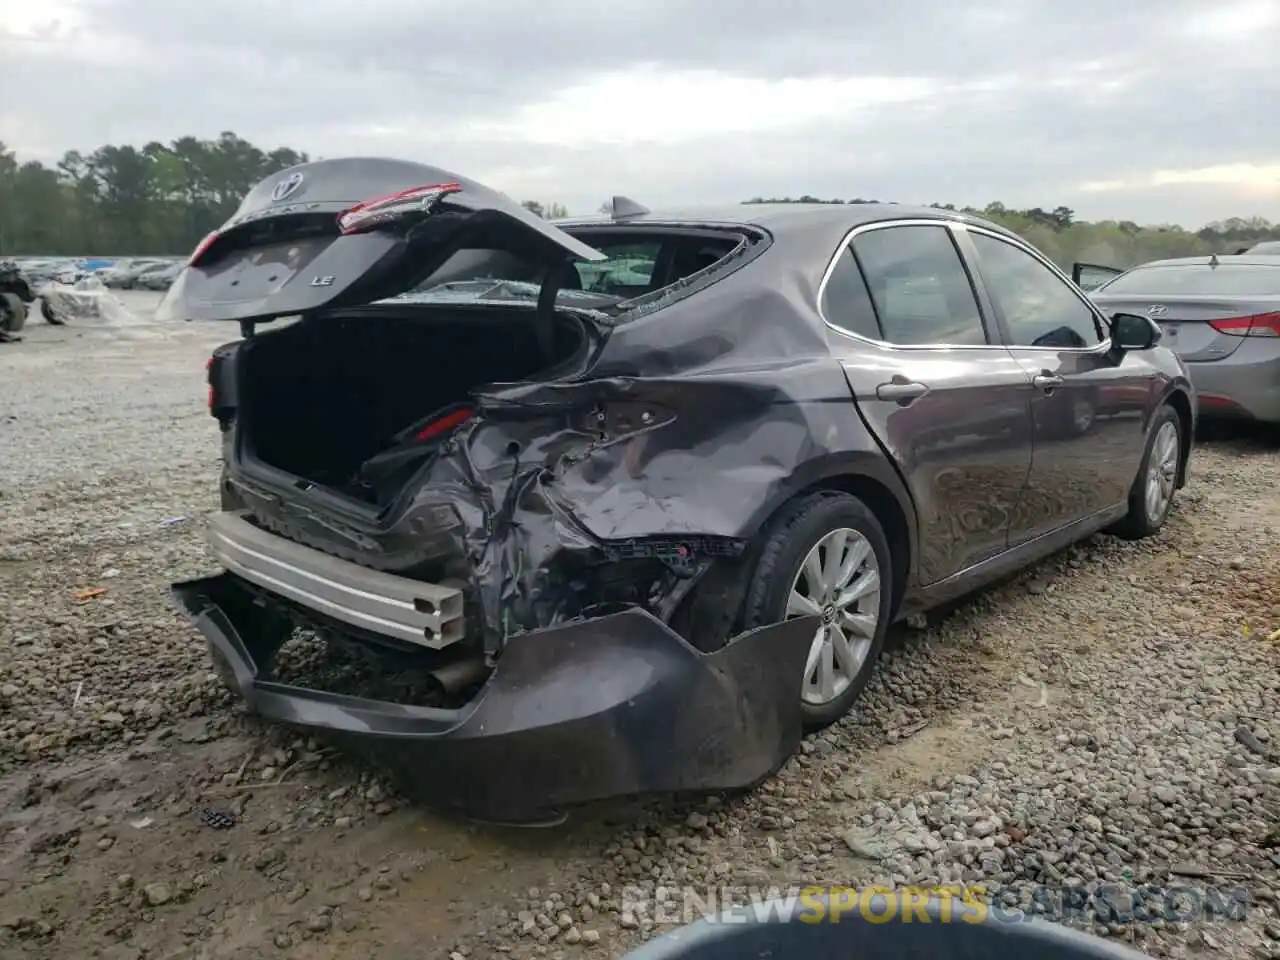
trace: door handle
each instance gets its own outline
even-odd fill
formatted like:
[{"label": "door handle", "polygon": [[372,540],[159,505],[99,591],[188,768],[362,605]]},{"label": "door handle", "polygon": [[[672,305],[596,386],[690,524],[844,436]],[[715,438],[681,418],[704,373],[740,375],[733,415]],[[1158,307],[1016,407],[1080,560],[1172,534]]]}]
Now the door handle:
[{"label": "door handle", "polygon": [[1049,391],[1056,387],[1061,386],[1064,381],[1061,377],[1045,372],[1035,376],[1032,382],[1035,387]]},{"label": "door handle", "polygon": [[892,382],[879,384],[876,389],[876,395],[879,400],[892,401],[904,406],[908,405],[928,392],[928,386],[922,383],[895,378]]}]

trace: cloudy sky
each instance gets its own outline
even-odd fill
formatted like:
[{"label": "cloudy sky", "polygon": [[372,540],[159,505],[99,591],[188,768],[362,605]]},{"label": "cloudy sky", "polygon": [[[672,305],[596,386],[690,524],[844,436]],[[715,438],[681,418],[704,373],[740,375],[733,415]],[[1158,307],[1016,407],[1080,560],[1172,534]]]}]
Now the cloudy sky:
[{"label": "cloudy sky", "polygon": [[1006,0],[988,5],[935,0],[639,0],[201,0],[0,0],[0,138],[23,157],[54,160],[67,149],[234,131],[263,147],[292,146],[317,156],[378,155],[419,159],[466,174],[523,199],[563,202],[574,212],[588,212],[616,192],[655,206],[811,193],[820,196],[1074,207],[1082,217],[1196,224],[1233,215],[1280,218],[1280,0]]}]

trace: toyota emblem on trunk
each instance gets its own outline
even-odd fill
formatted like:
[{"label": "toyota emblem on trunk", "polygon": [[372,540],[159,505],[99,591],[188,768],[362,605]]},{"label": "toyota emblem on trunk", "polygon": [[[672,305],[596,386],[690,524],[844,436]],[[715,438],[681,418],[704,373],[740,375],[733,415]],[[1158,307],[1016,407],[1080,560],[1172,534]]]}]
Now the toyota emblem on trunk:
[{"label": "toyota emblem on trunk", "polygon": [[300,186],[304,179],[304,175],[300,172],[295,172],[277,183],[273,189],[271,196],[273,201],[280,201],[292,195]]},{"label": "toyota emblem on trunk", "polygon": [[1168,312],[1168,307],[1164,305],[1157,305],[1148,306],[1147,312],[1149,317],[1154,318],[1165,316]]}]

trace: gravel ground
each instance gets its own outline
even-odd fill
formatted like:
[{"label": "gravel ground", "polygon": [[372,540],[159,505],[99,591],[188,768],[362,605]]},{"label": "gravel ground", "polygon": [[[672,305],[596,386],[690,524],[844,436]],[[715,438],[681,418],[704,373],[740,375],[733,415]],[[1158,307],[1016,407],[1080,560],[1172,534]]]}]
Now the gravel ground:
[{"label": "gravel ground", "polygon": [[[1221,436],[1202,445],[1166,531],[1141,545],[1098,536],[923,627],[901,631],[856,716],[809,741],[780,775],[750,796],[598,809],[552,831],[505,831],[438,818],[406,805],[361,763],[244,716],[214,682],[202,645],[167,604],[168,581],[213,571],[200,539],[201,519],[215,508],[216,437],[203,406],[203,359],[230,331],[122,320],[94,327],[30,327],[23,345],[0,347],[0,852],[0,957],[46,958],[457,957],[615,955],[680,917],[681,892],[823,883],[966,883],[998,888],[1001,900],[1055,913],[1045,888],[1096,904],[1107,884],[1249,890],[1245,919],[1132,921],[1097,909],[1075,921],[1156,955],[1280,958],[1280,669],[1280,498],[1280,446],[1274,436]],[[667,912],[633,908],[660,887],[676,892]],[[197,816],[207,806],[233,815],[234,827],[216,830]],[[136,294],[127,304],[142,319],[155,299]]]}]

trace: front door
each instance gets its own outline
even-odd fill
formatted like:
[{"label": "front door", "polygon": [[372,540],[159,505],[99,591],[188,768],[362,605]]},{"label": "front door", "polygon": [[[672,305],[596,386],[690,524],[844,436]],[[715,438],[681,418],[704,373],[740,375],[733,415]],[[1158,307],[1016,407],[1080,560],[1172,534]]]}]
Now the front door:
[{"label": "front door", "polygon": [[1003,551],[1014,512],[1031,463],[1030,378],[1015,358],[990,338],[969,277],[947,225],[932,221],[874,224],[857,231],[832,265],[823,289],[822,310],[832,328],[833,353],[840,359],[863,419],[898,466],[912,493],[919,519],[920,548],[916,576],[922,585],[935,583]]},{"label": "front door", "polygon": [[969,226],[963,233],[977,265],[977,271],[1011,352],[1032,380],[1035,392],[1032,407],[1035,439],[1031,471],[1010,534],[1010,545],[1017,545],[1124,502],[1136,476],[1143,449],[1148,392],[1156,386],[1141,358],[1120,359],[1110,348],[1106,323],[1100,313],[1061,273],[1023,244],[997,234]]}]

